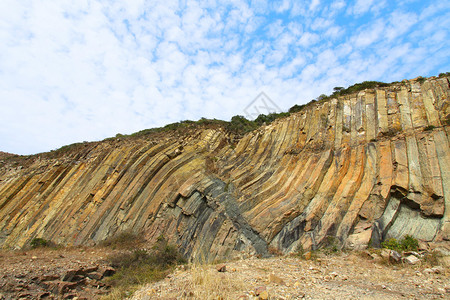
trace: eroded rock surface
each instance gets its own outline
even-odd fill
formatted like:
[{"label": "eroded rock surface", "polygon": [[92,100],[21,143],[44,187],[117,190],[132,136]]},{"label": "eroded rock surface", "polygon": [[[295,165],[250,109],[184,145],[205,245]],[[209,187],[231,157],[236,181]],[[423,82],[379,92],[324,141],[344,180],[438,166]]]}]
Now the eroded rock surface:
[{"label": "eroded rock surface", "polygon": [[143,232],[150,243],[162,234],[177,246],[185,256],[206,261],[237,256],[243,253],[266,255],[270,250],[285,253],[315,248],[332,243],[339,247],[364,248],[368,243],[379,244],[383,239],[410,234],[448,253],[450,236],[450,160],[449,137],[450,123],[449,80],[445,78],[429,78],[423,82],[410,80],[384,88],[370,89],[309,106],[301,111],[240,137],[235,136],[220,128],[205,128],[187,132],[175,132],[138,139],[116,139],[90,144],[58,157],[37,155],[27,160],[26,164],[5,158],[0,165],[0,245],[6,248],[20,248],[37,237],[66,245],[94,244],[123,231]]}]

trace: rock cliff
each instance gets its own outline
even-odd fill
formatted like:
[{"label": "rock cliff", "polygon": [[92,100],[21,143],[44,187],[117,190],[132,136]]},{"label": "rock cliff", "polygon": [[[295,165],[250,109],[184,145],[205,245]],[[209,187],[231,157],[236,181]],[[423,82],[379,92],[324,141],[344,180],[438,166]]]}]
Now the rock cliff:
[{"label": "rock cliff", "polygon": [[450,89],[448,77],[438,78],[433,77],[425,80],[411,80],[314,103],[297,112],[238,138],[220,127],[205,127],[189,131],[175,131],[146,137],[114,139],[82,145],[64,155],[43,154],[21,159],[5,158],[0,165],[0,245],[6,248],[21,248],[37,237],[68,245],[93,244],[124,231],[140,232],[151,242],[162,234],[176,244],[184,255],[195,259],[210,260],[248,253],[265,255],[274,250],[285,253],[324,246],[331,243],[340,247],[361,248],[371,243],[375,245],[390,237],[398,238],[408,234],[431,244],[447,244],[450,239]]}]

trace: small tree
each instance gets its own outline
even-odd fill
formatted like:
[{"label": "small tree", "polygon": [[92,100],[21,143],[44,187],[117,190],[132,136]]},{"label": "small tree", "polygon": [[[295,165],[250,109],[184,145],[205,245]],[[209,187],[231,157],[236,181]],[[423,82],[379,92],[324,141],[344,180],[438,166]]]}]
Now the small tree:
[{"label": "small tree", "polygon": [[327,98],[328,96],[324,94],[322,94],[316,99],[319,101]]}]

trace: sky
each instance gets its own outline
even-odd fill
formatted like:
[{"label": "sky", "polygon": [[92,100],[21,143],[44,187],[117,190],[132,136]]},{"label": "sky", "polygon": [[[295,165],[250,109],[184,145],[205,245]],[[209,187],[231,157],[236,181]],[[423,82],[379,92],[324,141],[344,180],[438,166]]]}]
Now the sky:
[{"label": "sky", "polygon": [[390,82],[422,76],[427,77],[450,71],[450,1],[399,0],[313,1],[216,0],[196,1],[160,1],[130,0],[126,1],[54,0],[0,0],[0,151],[26,155],[49,151],[71,143],[100,140],[120,134],[127,134],[184,120],[197,120],[202,117],[229,120],[236,114],[252,118],[249,110],[259,107],[260,114],[274,112],[258,104],[258,95],[265,95],[271,103],[270,107],[286,111],[295,104],[304,104],[322,94],[330,94],[336,86],[344,87],[367,80]]}]

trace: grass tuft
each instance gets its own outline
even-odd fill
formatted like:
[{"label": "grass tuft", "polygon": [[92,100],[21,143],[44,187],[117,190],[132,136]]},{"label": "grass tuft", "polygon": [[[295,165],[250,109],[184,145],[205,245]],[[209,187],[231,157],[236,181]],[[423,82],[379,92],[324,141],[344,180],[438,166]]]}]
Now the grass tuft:
[{"label": "grass tuft", "polygon": [[108,247],[114,249],[130,249],[135,248],[140,244],[144,242],[144,240],[141,235],[128,231],[124,231],[118,233],[113,236],[109,237],[98,244],[98,246],[103,247]]},{"label": "grass tuft", "polygon": [[150,251],[145,249],[139,249],[129,250],[109,256],[107,260],[111,266],[118,271],[111,277],[107,278],[106,282],[114,288],[109,295],[102,299],[122,299],[131,296],[138,288],[141,285],[163,279],[173,268],[176,264],[183,264],[187,261],[179,254],[176,247],[168,243],[165,238],[161,236],[157,241]]}]

